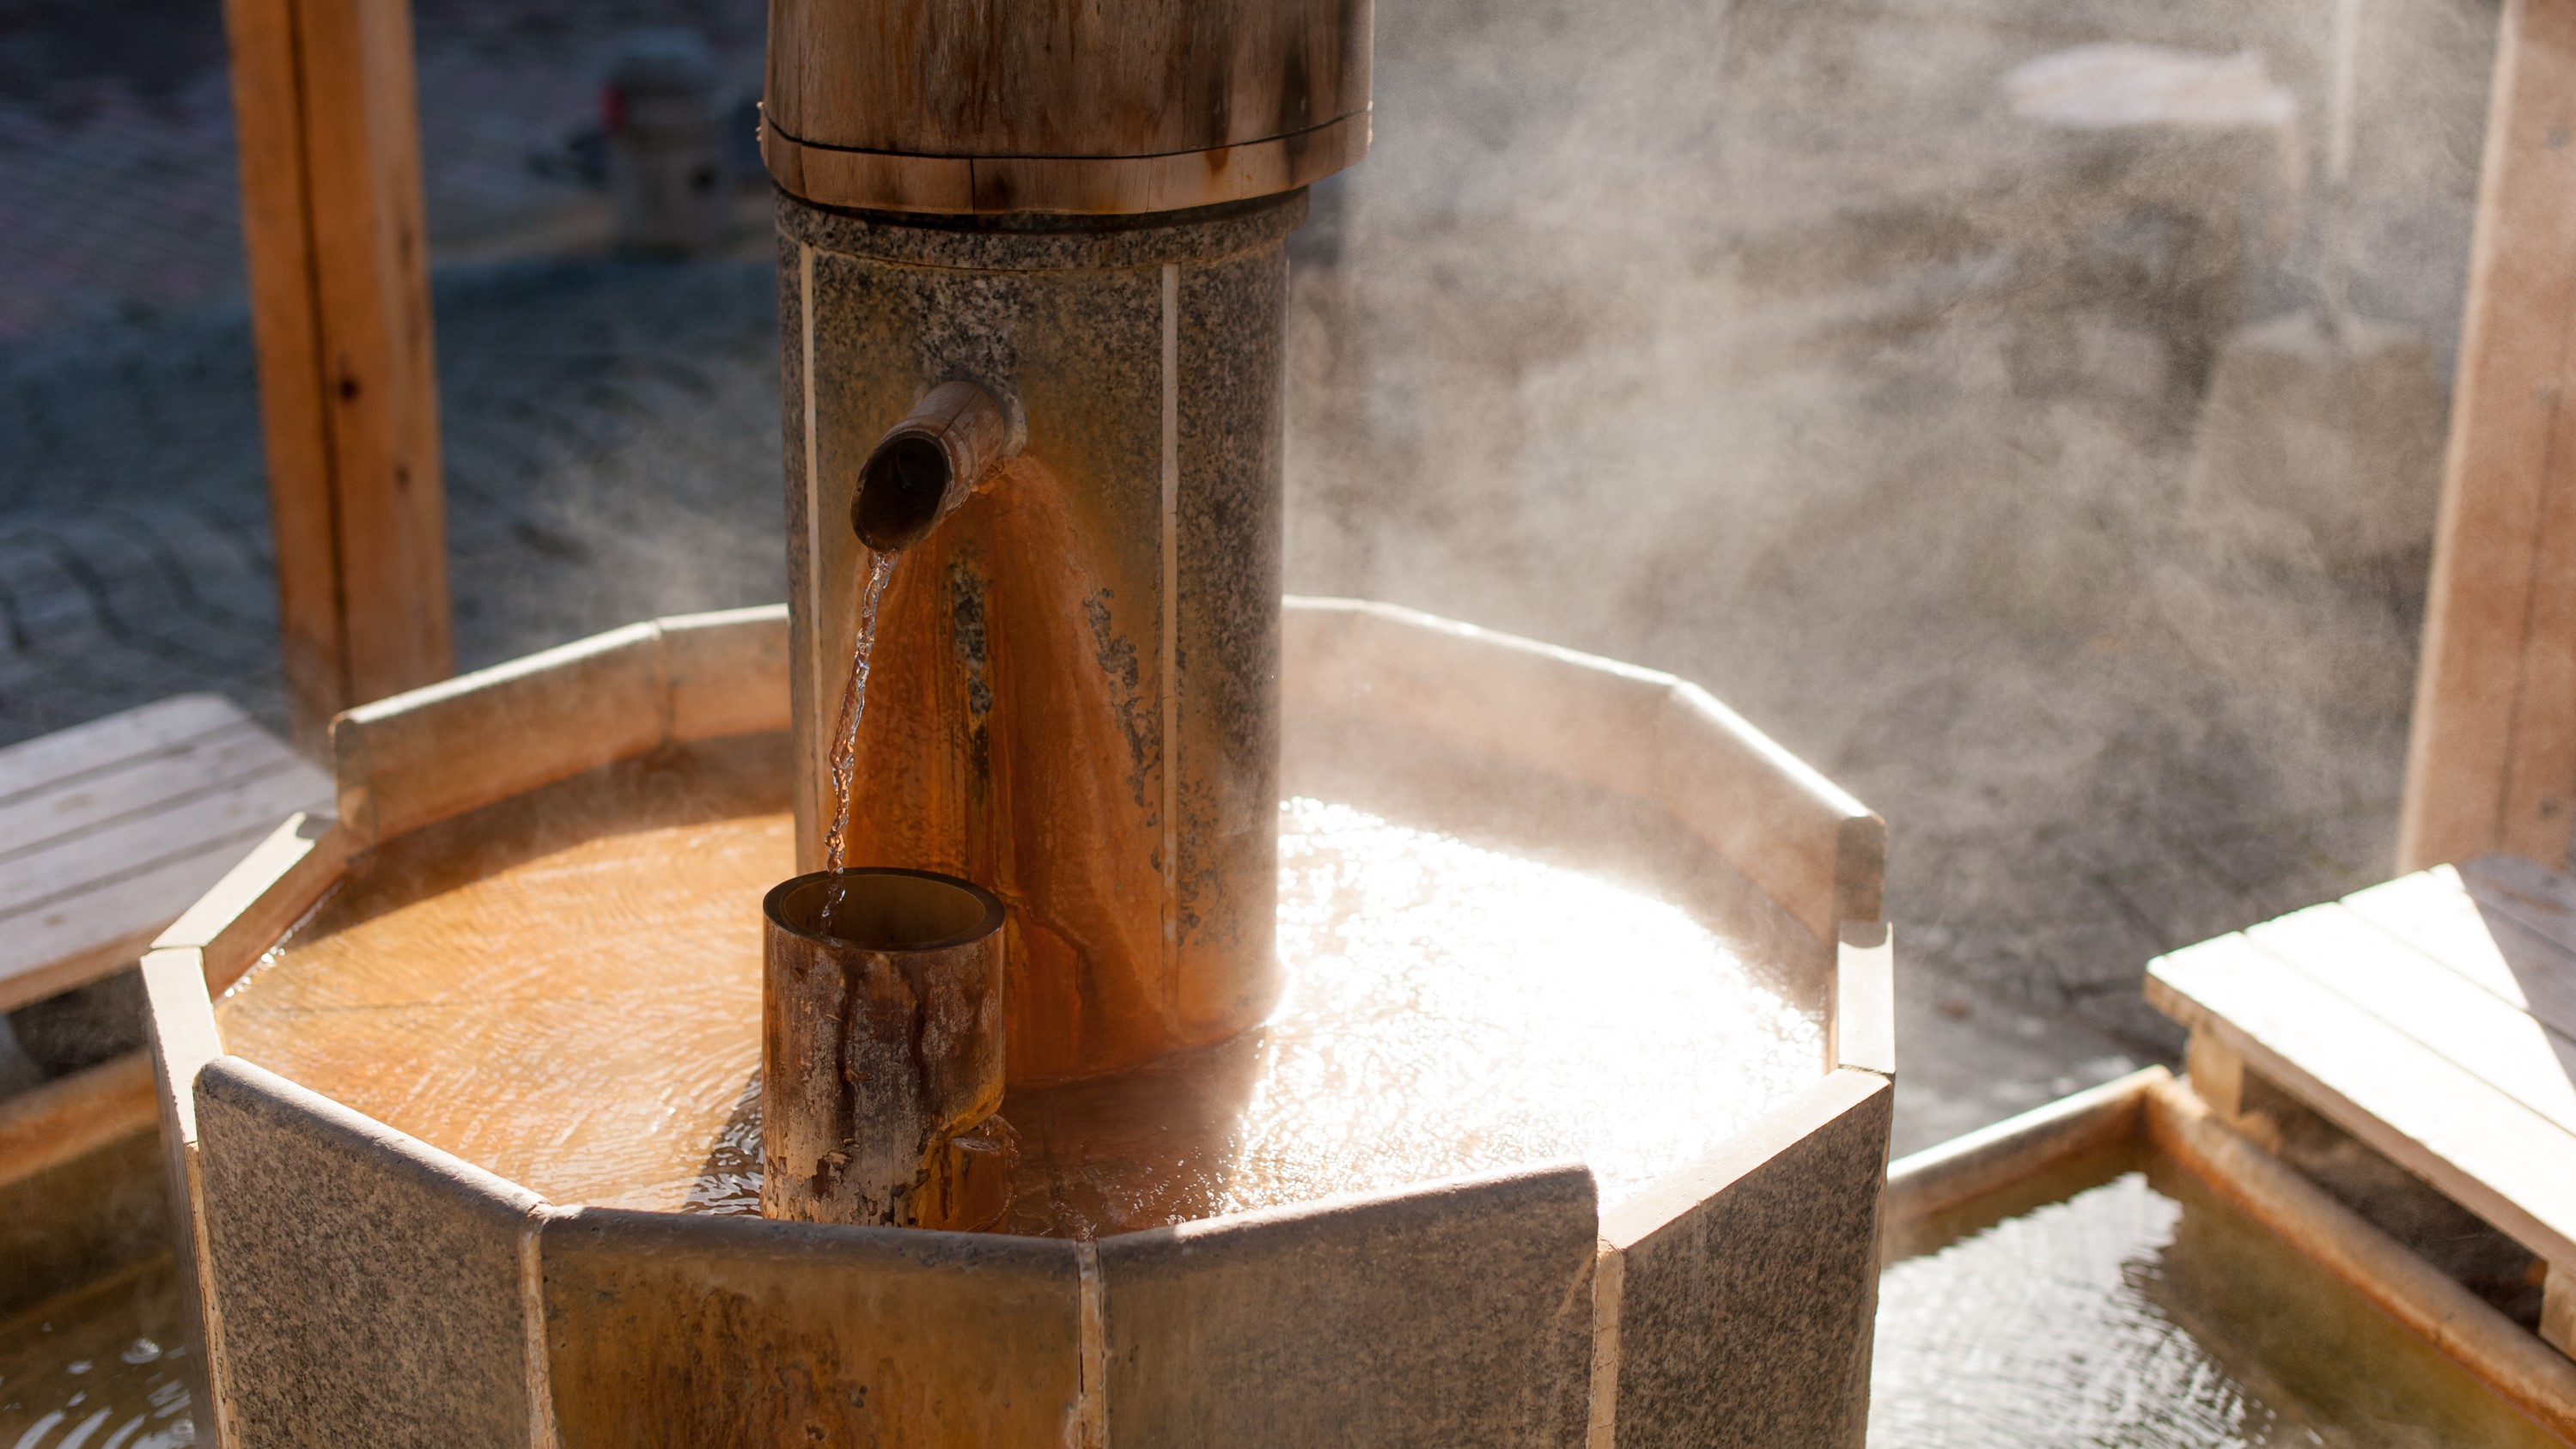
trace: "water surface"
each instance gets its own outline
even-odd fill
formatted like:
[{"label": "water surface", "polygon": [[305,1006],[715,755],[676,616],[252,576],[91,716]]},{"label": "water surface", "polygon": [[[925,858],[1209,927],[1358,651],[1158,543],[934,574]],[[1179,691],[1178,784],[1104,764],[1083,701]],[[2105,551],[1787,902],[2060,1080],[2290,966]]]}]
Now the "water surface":
[{"label": "water surface", "polygon": [[2452,1362],[2183,1172],[2166,1165],[2103,1159],[2070,1196],[1982,1226],[1891,1265],[1882,1276],[1869,1443],[1878,1449],[2283,1449],[2293,1445],[2366,1449],[2539,1449],[2560,1444]]},{"label": "water surface", "polygon": [[122,1271],[0,1326],[0,1444],[15,1449],[164,1449],[196,1443],[183,1371],[183,1312],[174,1265],[166,1256]]},{"label": "water surface", "polygon": [[[1789,1003],[1735,945],[1682,908],[1635,887],[1319,800],[1283,806],[1279,930],[1288,988],[1269,1021],[1231,1042],[1111,1080],[1012,1092],[1002,1108],[1025,1147],[1010,1229],[1085,1235],[1545,1160],[1587,1160],[1612,1202],[1677,1169],[1822,1072],[1821,1020]],[[523,850],[430,888],[362,880],[347,888],[218,1005],[227,1048],[558,1201],[666,1209],[756,1212],[761,892],[792,872],[789,817],[780,811],[644,824]]]}]

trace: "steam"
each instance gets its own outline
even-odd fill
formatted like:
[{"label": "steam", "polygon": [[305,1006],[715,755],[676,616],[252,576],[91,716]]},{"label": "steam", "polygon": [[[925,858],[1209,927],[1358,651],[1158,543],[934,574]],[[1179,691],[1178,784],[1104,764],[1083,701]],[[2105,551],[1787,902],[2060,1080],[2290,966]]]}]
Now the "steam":
[{"label": "steam", "polygon": [[[2321,154],[2329,11],[1909,4],[1859,10],[1642,0],[1613,12],[1547,1],[1504,8],[1452,3],[1386,8],[1379,20],[1374,153],[1320,193],[1292,273],[1289,586],[1378,597],[1656,666],[1702,681],[1889,816],[1895,839],[1890,901],[1917,962],[2163,1046],[2175,1038],[2135,1000],[2146,957],[2387,874],[2431,516],[2420,507],[2379,558],[2333,569],[2224,508],[2186,507],[2212,354],[2233,328],[2311,305],[2318,266],[2313,204],[2278,252],[2261,246],[2260,223],[2290,206],[2271,137],[2055,133],[2009,115],[1998,82],[2017,65],[2074,45],[2118,41],[2255,57],[2297,103],[2304,166]],[[2436,398],[2456,335],[2494,11],[2474,0],[2363,0],[2349,250],[2355,308],[2426,343]],[[2406,478],[2356,478],[2354,490],[2430,489],[2440,410]],[[2223,305],[2190,313],[2174,281],[2204,281]],[[2244,222],[2242,266],[2205,238]]]}]

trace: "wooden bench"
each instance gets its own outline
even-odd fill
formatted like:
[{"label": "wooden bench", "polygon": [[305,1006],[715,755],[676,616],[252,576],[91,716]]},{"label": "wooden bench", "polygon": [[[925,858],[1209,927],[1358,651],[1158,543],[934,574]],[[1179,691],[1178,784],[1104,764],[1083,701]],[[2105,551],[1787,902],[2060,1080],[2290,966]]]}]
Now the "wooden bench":
[{"label": "wooden bench", "polygon": [[2515,1240],[2547,1265],[2540,1336],[2576,1356],[2576,883],[2518,858],[2496,856],[2420,872],[2159,958],[2148,967],[2148,1000],[2192,1030],[2188,1070],[2194,1090],[2223,1117],[2240,1116],[2247,1072],[2284,1092]]},{"label": "wooden bench", "polygon": [[152,940],[282,819],[298,810],[330,811],[334,789],[329,774],[296,754],[229,701],[209,693],[177,696],[0,750],[0,1011],[8,1011],[110,975],[137,960]]}]

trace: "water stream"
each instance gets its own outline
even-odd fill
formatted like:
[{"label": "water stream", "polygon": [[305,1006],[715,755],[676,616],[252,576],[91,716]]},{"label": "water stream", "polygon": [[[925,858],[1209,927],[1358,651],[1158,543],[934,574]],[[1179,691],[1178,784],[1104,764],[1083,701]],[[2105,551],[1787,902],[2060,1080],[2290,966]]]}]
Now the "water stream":
[{"label": "water stream", "polygon": [[[871,552],[868,574],[861,586],[850,671],[842,696],[829,764],[834,803],[832,822],[825,839],[825,869],[836,872],[844,869],[845,841],[852,813],[858,740],[863,718],[880,612],[900,551]],[[837,890],[821,914],[821,924],[828,930],[833,909],[842,898]]]}]

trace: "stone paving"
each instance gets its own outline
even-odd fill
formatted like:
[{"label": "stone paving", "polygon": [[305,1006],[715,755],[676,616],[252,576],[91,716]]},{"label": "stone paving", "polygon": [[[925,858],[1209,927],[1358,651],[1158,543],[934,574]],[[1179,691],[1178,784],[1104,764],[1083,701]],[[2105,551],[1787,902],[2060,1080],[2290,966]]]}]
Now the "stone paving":
[{"label": "stone paving", "polygon": [[[2174,1050],[2178,1036],[2137,999],[2147,956],[2377,880],[2389,866],[2419,602],[2407,590],[2254,560],[2187,525],[2178,506],[2196,415],[2167,385],[2170,334],[2117,296],[2048,302],[2066,346],[2035,376],[2011,239],[1959,226],[1956,197],[2010,195],[2048,173],[1976,109],[1994,73],[2035,50],[2126,31],[2119,8],[1838,0],[1830,25],[1793,6],[1632,0],[1660,41],[1568,50],[1554,0],[1508,9],[1433,1],[1380,16],[1378,146],[1295,244],[1289,584],[1387,598],[1696,677],[1890,818],[1909,1078],[1899,1145],[1917,1145]],[[9,83],[36,65],[5,21],[41,0],[0,0],[0,196],[46,198],[0,215],[0,743],[187,688],[219,688],[276,722],[273,613],[249,346],[232,285],[221,78],[176,58],[138,79],[101,47],[52,90]],[[655,266],[591,257],[442,267],[438,339],[460,661],[470,667],[650,614],[775,599],[782,591],[772,284],[761,258]],[[527,220],[584,196],[526,162],[588,116],[594,74],[631,6],[423,0],[419,13],[433,228],[445,258],[524,251]],[[2448,347],[2455,321],[2482,93],[2476,0],[2409,0],[2453,38],[2409,52],[2419,131],[2439,144],[2382,170],[2354,225],[2376,242],[2364,300]],[[760,15],[728,0],[653,0],[656,18],[694,21],[746,77]],[[2199,11],[2146,37],[2221,51],[2259,39]],[[2256,308],[2296,304],[2298,252],[2245,278]],[[175,25],[174,53],[214,41]]]}]

